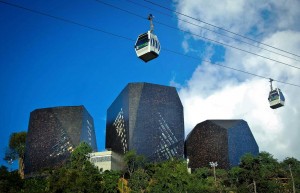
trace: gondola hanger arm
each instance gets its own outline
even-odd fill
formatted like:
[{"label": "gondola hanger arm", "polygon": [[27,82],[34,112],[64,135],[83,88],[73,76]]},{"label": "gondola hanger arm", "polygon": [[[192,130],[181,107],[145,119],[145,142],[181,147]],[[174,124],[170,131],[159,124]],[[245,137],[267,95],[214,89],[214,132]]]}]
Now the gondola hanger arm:
[{"label": "gondola hanger arm", "polygon": [[150,22],[150,32],[152,33],[154,31],[154,27],[153,20],[154,16],[151,14],[149,14],[148,19]]}]

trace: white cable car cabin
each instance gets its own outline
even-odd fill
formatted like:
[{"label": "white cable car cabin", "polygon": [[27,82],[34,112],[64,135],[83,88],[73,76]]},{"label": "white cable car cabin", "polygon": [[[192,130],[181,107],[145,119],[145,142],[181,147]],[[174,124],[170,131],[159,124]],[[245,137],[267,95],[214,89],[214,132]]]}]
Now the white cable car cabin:
[{"label": "white cable car cabin", "polygon": [[284,106],[285,100],[284,96],[279,88],[277,88],[273,90],[272,85],[272,81],[274,80],[270,79],[271,87],[271,91],[269,92],[269,96],[268,98],[270,106],[270,108],[275,109],[279,108],[280,107]]},{"label": "white cable car cabin", "polygon": [[150,20],[150,29],[149,31],[138,36],[137,40],[135,44],[135,49],[137,56],[145,62],[147,62],[153,59],[158,57],[161,49],[160,44],[157,37],[153,32],[153,28],[154,28],[152,21],[153,17],[150,13],[148,20]]},{"label": "white cable car cabin", "polygon": [[145,62],[147,62],[153,59],[158,57],[160,52],[160,44],[156,35],[154,35],[151,31],[147,31],[149,32],[139,35],[135,45],[135,49],[137,56]]}]

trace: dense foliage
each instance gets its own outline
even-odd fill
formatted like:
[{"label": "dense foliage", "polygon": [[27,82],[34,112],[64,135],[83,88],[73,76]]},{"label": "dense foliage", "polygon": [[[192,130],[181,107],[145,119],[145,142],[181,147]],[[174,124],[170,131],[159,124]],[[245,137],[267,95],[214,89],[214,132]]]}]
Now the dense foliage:
[{"label": "dense foliage", "polygon": [[19,132],[17,133],[12,133],[10,137],[8,147],[6,150],[4,160],[8,162],[10,165],[14,160],[18,159],[19,167],[19,171],[18,171],[22,179],[24,176],[24,172],[23,174],[24,168],[24,158],[25,150],[26,138],[27,132]]},{"label": "dense foliage", "polygon": [[132,150],[126,154],[124,160],[126,164],[126,168],[121,172],[111,171],[99,172],[88,160],[88,155],[92,150],[90,146],[85,143],[81,143],[73,152],[68,163],[59,169],[42,171],[40,177],[25,179],[21,179],[18,173],[14,171],[10,172],[5,166],[0,167],[0,192],[20,192],[37,193],[41,192],[52,193],[69,193],[73,192],[84,193],[95,192],[116,193],[121,192],[144,193],[148,192],[155,193],[159,193],[164,192],[169,193],[183,193],[187,192],[191,193],[206,192],[233,192],[245,193],[254,192],[293,192],[293,187],[295,187],[295,192],[300,192],[300,162],[294,158],[287,158],[280,163],[270,154],[266,152],[261,152],[257,157],[247,153],[241,160],[240,165],[229,170],[216,169],[216,181],[212,168],[200,168],[192,172],[192,174],[188,173],[186,161],[182,160],[171,160],[159,163],[147,163],[145,159],[141,156],[136,155]]}]

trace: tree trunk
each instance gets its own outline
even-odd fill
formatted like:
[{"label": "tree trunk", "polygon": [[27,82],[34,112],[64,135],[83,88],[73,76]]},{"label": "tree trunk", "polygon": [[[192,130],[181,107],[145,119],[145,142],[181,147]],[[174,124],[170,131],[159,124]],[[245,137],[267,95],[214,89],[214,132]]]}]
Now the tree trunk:
[{"label": "tree trunk", "polygon": [[254,190],[255,193],[257,193],[256,188],[256,184],[255,180],[253,180]]},{"label": "tree trunk", "polygon": [[289,163],[289,169],[292,181],[293,189],[293,193],[296,193],[295,187],[294,180],[291,168],[291,166]]},{"label": "tree trunk", "polygon": [[19,165],[18,171],[21,178],[22,179],[24,179],[24,159],[20,157],[18,161]]}]

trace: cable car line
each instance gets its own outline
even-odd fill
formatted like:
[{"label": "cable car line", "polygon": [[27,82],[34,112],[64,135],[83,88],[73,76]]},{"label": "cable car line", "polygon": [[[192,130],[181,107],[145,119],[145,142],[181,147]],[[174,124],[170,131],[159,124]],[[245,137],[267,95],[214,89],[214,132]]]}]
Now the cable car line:
[{"label": "cable car line", "polygon": [[124,36],[123,36],[106,31],[98,28],[93,27],[76,22],[71,20],[56,16],[51,15],[43,12],[31,9],[15,4],[3,1],[4,0],[0,0],[0,4],[1,3],[18,8],[29,11],[33,13],[34,13],[45,16],[58,20],[65,21],[63,22],[69,23],[83,27],[96,31],[97,31],[110,35],[121,38],[126,39],[132,41],[134,41],[135,40]]},{"label": "cable car line", "polygon": [[[156,21],[155,23],[162,25],[169,28],[187,33],[201,38],[209,41],[214,42],[221,45],[235,49],[249,54],[252,54],[259,57],[278,63],[294,68],[300,70],[300,67],[295,66],[290,64],[273,59],[265,56],[248,51],[234,46],[217,41],[203,36],[198,34],[195,34],[185,30],[179,29],[178,27],[174,27],[164,23]],[[125,12],[129,14],[133,15],[140,18],[146,19],[146,18],[142,16],[132,12],[116,6],[99,0],[95,0],[100,3],[114,8]]]},{"label": "cable car line", "polygon": [[148,18],[132,12],[122,8],[116,6],[102,1],[100,0],[95,0],[96,2],[109,6],[122,11],[135,16],[143,19],[148,19]]},{"label": "cable car line", "polygon": [[[269,78],[259,75],[245,71],[231,67],[223,65],[217,63],[213,63],[207,60],[202,59],[197,57],[192,56],[178,52],[164,48],[161,48],[164,50],[175,54],[184,56],[189,58],[194,59],[198,61],[200,60],[204,62],[208,63],[212,65],[216,65],[221,67],[228,68],[228,69],[244,73],[250,75],[265,79],[268,79],[269,81]],[[292,86],[296,86],[298,85],[294,85]],[[275,79],[274,81],[276,81]]]},{"label": "cable car line", "polygon": [[185,30],[182,30],[178,28],[171,26],[170,25],[155,21],[157,23],[164,26],[177,30],[179,30],[183,32],[188,33],[207,40],[221,45],[235,49],[246,53],[252,54],[259,57],[272,61],[278,63],[294,68],[299,69],[300,71],[300,67],[299,67],[276,60],[262,55],[258,54],[245,50],[242,49],[234,46],[217,41],[203,36],[201,35],[195,34]]},{"label": "cable car line", "polygon": [[[258,48],[262,50],[264,50],[277,55],[287,58],[292,59],[292,60],[300,62],[300,60],[283,54],[267,49],[250,43],[234,37],[221,33],[216,31],[199,25],[186,20],[179,18],[175,18],[181,21],[185,22],[189,24],[203,29],[211,32],[225,37],[230,38],[234,40],[253,47]],[[131,0],[125,0],[127,1],[138,6],[149,9],[150,10],[157,12],[160,14],[170,17],[174,17],[173,15],[167,14],[163,12],[159,11],[149,7],[133,1]]]},{"label": "cable car line", "polygon": [[[246,71],[231,67],[223,65],[217,63],[213,63],[207,60],[206,60],[196,57],[182,53],[175,51],[164,48],[161,49],[178,55],[179,55],[187,57],[198,61],[200,60],[209,64],[214,65],[215,65],[232,70],[246,74],[261,78],[264,79],[269,80],[271,79],[265,76],[259,75]],[[280,80],[272,79],[274,81],[279,83],[288,85],[298,87],[300,88],[300,85],[295,84],[281,81]]]},{"label": "cable car line", "polygon": [[186,17],[197,21],[203,23],[221,30],[235,35],[249,40],[260,44],[277,50],[299,57],[300,57],[299,55],[284,50],[270,45],[264,43],[248,37],[231,31],[221,27],[215,25],[210,23],[203,20],[198,19],[188,15],[171,9],[163,6],[159,4],[153,2],[149,0],[143,0],[151,4],[167,10],[172,12],[178,15],[181,15]]},{"label": "cable car line", "polygon": [[[0,0],[0,4],[1,3],[14,7],[21,9],[37,14],[52,18],[56,20],[64,21],[64,22],[76,25],[92,30],[96,31],[122,39],[129,40],[127,41],[135,42],[135,39],[130,38],[125,36],[110,32],[97,28],[89,26],[67,19],[60,17],[55,16],[39,11],[28,8],[18,5],[11,3],[5,2],[2,0]],[[164,48],[162,48],[163,50],[174,53],[175,54],[180,55],[197,60],[198,61],[203,61],[208,63],[212,65],[216,65],[239,72],[254,76],[261,78],[270,80],[270,78],[245,71],[231,67],[219,64],[216,64],[206,60],[203,60],[200,58],[195,57],[185,54],[175,51]],[[300,85],[285,82],[273,79],[272,78],[273,81],[292,86],[299,87],[300,89]]]}]

